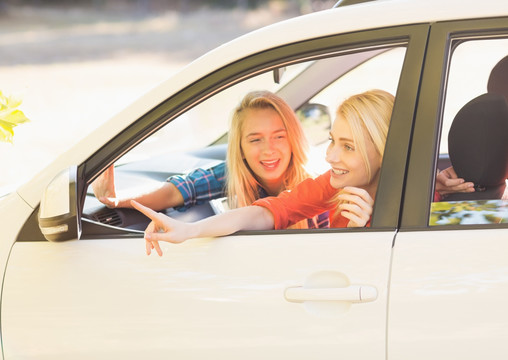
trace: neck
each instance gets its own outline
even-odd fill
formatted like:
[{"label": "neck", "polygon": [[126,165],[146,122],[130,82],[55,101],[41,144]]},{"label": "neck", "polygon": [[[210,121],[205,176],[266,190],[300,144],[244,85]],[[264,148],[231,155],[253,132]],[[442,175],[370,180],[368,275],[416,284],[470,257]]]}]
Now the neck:
[{"label": "neck", "polygon": [[263,188],[269,196],[276,196],[285,189],[285,187],[282,181],[260,181],[260,183]]}]

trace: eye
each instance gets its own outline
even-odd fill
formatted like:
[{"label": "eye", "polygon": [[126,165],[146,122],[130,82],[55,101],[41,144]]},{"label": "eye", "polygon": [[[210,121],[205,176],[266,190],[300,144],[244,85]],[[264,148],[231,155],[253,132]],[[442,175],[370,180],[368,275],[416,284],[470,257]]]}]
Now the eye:
[{"label": "eye", "polygon": [[259,138],[251,138],[247,141],[250,143],[254,143],[259,142],[262,140]]},{"label": "eye", "polygon": [[334,141],[332,137],[330,136],[328,136],[328,139],[331,143],[332,145],[334,142]]},{"label": "eye", "polygon": [[355,151],[354,147],[348,144],[345,144],[344,147],[346,151]]}]

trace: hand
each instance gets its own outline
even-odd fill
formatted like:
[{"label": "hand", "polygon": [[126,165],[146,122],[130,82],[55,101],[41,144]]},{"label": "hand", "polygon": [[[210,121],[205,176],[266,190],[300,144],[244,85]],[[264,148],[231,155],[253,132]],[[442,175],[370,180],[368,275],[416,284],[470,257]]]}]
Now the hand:
[{"label": "hand", "polygon": [[460,192],[466,193],[475,192],[474,183],[470,182],[465,182],[465,179],[459,178],[452,167],[449,167],[437,173],[436,177],[435,190],[441,195]]},{"label": "hand", "polygon": [[91,184],[94,194],[98,200],[110,208],[118,207],[119,201],[116,196],[115,184],[114,165],[111,165],[97,178]]},{"label": "hand", "polygon": [[341,215],[349,219],[348,227],[365,227],[371,218],[374,202],[374,201],[370,195],[366,190],[359,188],[346,186],[340,191],[338,196],[339,204],[338,208]]},{"label": "hand", "polygon": [[151,255],[151,250],[154,248],[160,257],[163,253],[159,245],[159,241],[164,241],[177,244],[183,242],[191,237],[190,231],[192,224],[179,221],[167,216],[164,214],[156,212],[149,208],[131,199],[131,205],[152,220],[151,222],[145,230],[145,242],[147,255]]}]

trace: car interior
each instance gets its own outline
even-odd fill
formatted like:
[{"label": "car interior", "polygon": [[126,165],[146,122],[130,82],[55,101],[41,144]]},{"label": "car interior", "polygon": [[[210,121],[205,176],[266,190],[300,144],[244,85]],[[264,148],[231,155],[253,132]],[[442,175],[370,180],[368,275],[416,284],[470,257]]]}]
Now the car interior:
[{"label": "car interior", "polygon": [[[436,168],[442,170],[452,166],[458,177],[474,183],[475,191],[471,193],[455,193],[447,194],[438,202],[432,203],[429,224],[434,225],[476,224],[508,222],[507,200],[501,200],[505,196],[508,182],[508,82],[508,56],[504,56],[491,68],[486,85],[487,91],[467,101],[458,111],[450,123],[448,134],[443,130],[441,145],[441,152]],[[447,148],[447,153],[443,153],[443,143]]]},{"label": "car interior", "polygon": [[[341,99],[358,92],[372,88],[381,88],[395,94],[406,48],[398,45],[393,47],[376,47],[348,53],[282,66],[241,82],[202,102],[186,113],[168,123],[164,128],[153,134],[115,163],[115,180],[117,189],[130,189],[134,191],[142,185],[147,187],[165,181],[169,176],[185,174],[196,168],[206,169],[225,161],[229,115],[213,118],[208,114],[223,113],[225,108],[233,109],[242,94],[255,89],[266,89],[274,92],[286,100],[298,115],[311,145],[310,156],[314,173],[320,173],[327,169],[324,156],[334,111]],[[108,208],[97,200],[89,185],[82,215],[82,238],[92,238],[110,235],[127,236],[143,231],[149,223],[147,218],[136,210],[125,208]],[[196,205],[186,211],[171,208],[164,210],[167,215],[185,221],[195,221],[216,214],[216,207],[213,201]],[[369,80],[358,90],[357,79],[360,75]],[[387,71],[377,78],[366,74],[379,71],[380,66]],[[180,134],[192,132],[192,138],[175,138],[174,133]],[[207,126],[207,131],[195,131],[202,123]]]}]

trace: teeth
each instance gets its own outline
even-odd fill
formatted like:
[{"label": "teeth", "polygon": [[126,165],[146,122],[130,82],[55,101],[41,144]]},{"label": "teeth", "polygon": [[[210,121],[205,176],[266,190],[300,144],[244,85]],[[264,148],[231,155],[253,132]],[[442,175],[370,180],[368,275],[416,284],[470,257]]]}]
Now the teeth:
[{"label": "teeth", "polygon": [[348,173],[349,171],[344,170],[340,170],[332,169],[333,172],[337,175],[343,175]]},{"label": "teeth", "polygon": [[269,167],[275,166],[278,162],[278,160],[273,160],[271,161],[261,161],[262,164]]}]

